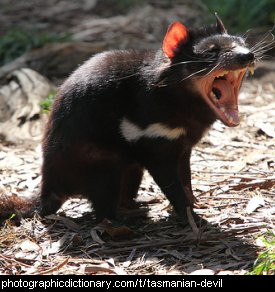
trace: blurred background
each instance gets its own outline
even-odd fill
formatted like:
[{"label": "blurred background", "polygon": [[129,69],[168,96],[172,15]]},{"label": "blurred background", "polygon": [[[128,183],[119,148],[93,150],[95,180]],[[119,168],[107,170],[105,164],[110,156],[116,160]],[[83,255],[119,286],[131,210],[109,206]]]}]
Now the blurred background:
[{"label": "blurred background", "polygon": [[[95,52],[112,48],[152,48],[160,46],[160,43],[169,23],[175,20],[179,20],[190,26],[197,26],[214,21],[213,12],[217,11],[230,32],[243,34],[249,29],[251,34],[261,35],[273,26],[275,17],[275,0],[171,0],[106,0],[102,1],[96,0],[46,0],[30,0],[26,1],[10,0],[0,0],[0,66],[7,64],[30,50],[46,47],[50,55],[46,62],[38,61],[28,66],[52,79],[64,77],[80,63]],[[49,44],[64,43],[69,42],[80,43],[78,48],[72,45],[69,49],[66,45],[61,46],[63,53],[53,60],[51,50],[58,51],[57,47]],[[70,58],[70,64],[62,64],[65,58]],[[45,58],[45,53],[42,49],[41,54]]]}]

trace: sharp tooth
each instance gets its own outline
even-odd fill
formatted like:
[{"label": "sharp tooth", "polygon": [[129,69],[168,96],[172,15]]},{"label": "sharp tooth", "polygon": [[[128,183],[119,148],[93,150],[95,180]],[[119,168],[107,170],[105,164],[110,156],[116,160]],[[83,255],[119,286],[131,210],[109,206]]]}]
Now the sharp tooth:
[{"label": "sharp tooth", "polygon": [[229,71],[223,71],[222,74],[223,77],[225,75],[228,74]]},{"label": "sharp tooth", "polygon": [[215,76],[217,77],[215,78],[222,77],[227,74],[228,74],[229,71],[223,71],[221,72]]},{"label": "sharp tooth", "polygon": [[216,97],[213,91],[211,91],[210,94],[211,97],[215,99],[216,99]]},{"label": "sharp tooth", "polygon": [[251,75],[254,75],[254,68],[255,67],[251,66],[249,67],[248,68],[248,69]]},{"label": "sharp tooth", "polygon": [[238,79],[240,71],[238,70],[237,70],[233,72],[235,80],[236,79]]},{"label": "sharp tooth", "polygon": [[226,108],[222,107],[219,109],[224,113],[225,113],[225,109]]}]

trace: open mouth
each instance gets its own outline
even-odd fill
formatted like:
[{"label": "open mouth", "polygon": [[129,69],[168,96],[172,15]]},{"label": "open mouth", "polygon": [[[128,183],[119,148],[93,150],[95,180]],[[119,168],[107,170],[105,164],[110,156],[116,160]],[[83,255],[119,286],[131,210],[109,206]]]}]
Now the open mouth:
[{"label": "open mouth", "polygon": [[252,75],[254,72],[254,66],[250,65],[252,66],[230,71],[222,70],[218,70],[208,75],[197,79],[199,89],[203,97],[212,110],[216,113],[217,117],[226,125],[232,127],[239,125],[240,121],[238,109],[238,96],[241,84],[245,74],[248,70]]}]

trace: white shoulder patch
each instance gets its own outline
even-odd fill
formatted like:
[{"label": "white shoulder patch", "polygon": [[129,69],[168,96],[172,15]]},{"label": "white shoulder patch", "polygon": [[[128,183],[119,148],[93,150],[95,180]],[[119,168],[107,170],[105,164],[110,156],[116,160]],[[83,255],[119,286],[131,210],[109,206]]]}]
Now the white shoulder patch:
[{"label": "white shoulder patch", "polygon": [[144,129],[142,129],[138,126],[136,125],[132,122],[125,118],[124,118],[121,123],[120,125],[120,129],[123,136],[126,140],[130,142],[132,141],[136,141],[143,137],[151,138],[155,138],[160,137],[165,138],[169,140],[173,140],[178,139],[181,135],[186,135],[186,131],[183,127],[171,128],[168,126],[162,123],[155,123],[151,124]]}]

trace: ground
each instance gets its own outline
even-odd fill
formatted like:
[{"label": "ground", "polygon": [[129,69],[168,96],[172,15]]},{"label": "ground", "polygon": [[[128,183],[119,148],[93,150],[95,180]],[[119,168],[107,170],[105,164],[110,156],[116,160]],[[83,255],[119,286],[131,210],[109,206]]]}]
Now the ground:
[{"label": "ground", "polygon": [[[130,214],[125,218],[125,227],[120,229],[120,235],[107,221],[97,226],[91,207],[85,200],[77,199],[70,200],[59,213],[42,219],[38,216],[23,220],[19,226],[15,220],[6,220],[0,229],[0,274],[154,274],[245,274],[251,271],[254,263],[260,253],[265,249],[262,238],[274,239],[275,151],[275,108],[274,61],[269,61],[263,66],[259,65],[255,72],[255,78],[249,78],[243,86],[240,96],[240,111],[242,119],[240,126],[230,129],[217,121],[198,145],[194,149],[192,157],[192,185],[198,201],[195,212],[207,221],[206,225],[195,224],[190,217],[190,226],[182,226],[174,216],[168,201],[146,172],[138,197],[143,209],[149,209],[148,217],[143,216],[145,212]],[[82,9],[71,0],[69,6],[63,1],[52,0],[48,1],[35,0],[24,2],[17,1],[3,0],[0,32],[4,32],[14,26],[26,28],[34,23],[38,27],[59,32],[68,26],[82,25],[72,15],[76,14],[88,21],[93,1],[80,1]],[[38,193],[40,185],[41,151],[40,141],[27,141],[19,143],[0,142],[0,193],[5,196],[11,194],[21,196]],[[108,11],[101,8],[99,15],[108,17]],[[142,38],[138,35],[137,40],[143,39],[145,44],[150,38]]]}]

